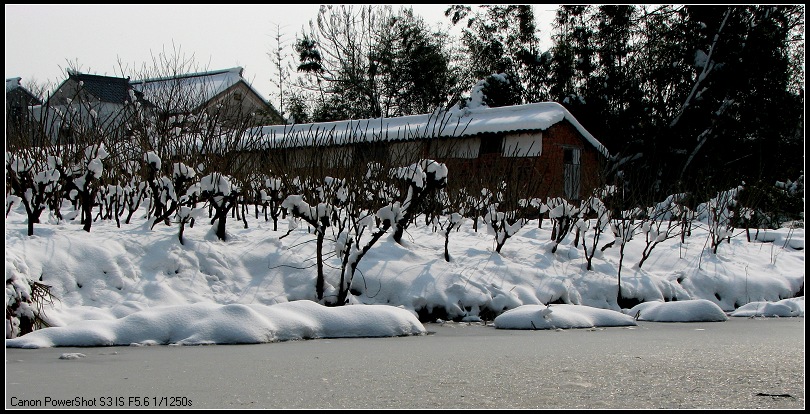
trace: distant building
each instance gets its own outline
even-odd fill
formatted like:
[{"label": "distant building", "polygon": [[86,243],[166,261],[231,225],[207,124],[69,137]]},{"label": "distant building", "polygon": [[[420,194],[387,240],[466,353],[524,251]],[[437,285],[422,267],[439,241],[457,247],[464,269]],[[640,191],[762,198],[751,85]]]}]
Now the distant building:
[{"label": "distant building", "polygon": [[33,94],[33,93],[21,85],[21,77],[15,77],[6,79],[6,99],[7,109],[14,108],[14,109],[25,108],[28,106],[37,105],[42,103],[41,99]]},{"label": "distant building", "polygon": [[[242,67],[229,69],[131,81],[130,78],[104,76],[68,71],[68,78],[60,84],[44,103],[35,101],[30,109],[33,118],[43,130],[38,136],[47,136],[51,143],[72,144],[80,137],[87,141],[128,139],[133,137],[132,129],[138,119],[132,118],[138,108],[163,120],[167,129],[188,127],[193,116],[207,115],[220,125],[229,126],[234,125],[247,126],[264,125],[283,122],[282,118],[271,104],[263,100],[260,96],[242,77]],[[103,133],[105,137],[94,137],[98,133]]]},{"label": "distant building", "polygon": [[142,98],[166,117],[177,117],[200,113],[202,111],[226,124],[240,123],[248,120],[253,125],[284,124],[283,118],[270,103],[264,100],[242,76],[244,68],[237,67],[228,69],[132,81],[131,84],[136,91],[142,94]]},{"label": "distant building", "polygon": [[[131,113],[126,106],[137,99],[131,92],[132,88],[129,84],[129,78],[114,77],[80,73],[69,70],[67,79],[61,83],[43,104],[31,108],[34,119],[44,128],[45,135],[49,137],[53,143],[64,144],[72,144],[80,133],[85,135],[103,132],[108,134],[107,139],[125,137],[125,124]],[[109,136],[114,130],[116,137]],[[91,139],[88,135],[82,139]]]},{"label": "distant building", "polygon": [[6,134],[19,134],[27,127],[29,116],[28,107],[42,104],[42,100],[20,84],[22,77],[6,78],[6,92],[5,96],[6,102]]}]

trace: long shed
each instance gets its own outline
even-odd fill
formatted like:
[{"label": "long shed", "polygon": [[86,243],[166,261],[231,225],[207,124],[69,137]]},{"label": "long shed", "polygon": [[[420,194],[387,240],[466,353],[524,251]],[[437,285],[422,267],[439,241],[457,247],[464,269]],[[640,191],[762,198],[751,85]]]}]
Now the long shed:
[{"label": "long shed", "polygon": [[449,178],[471,183],[484,177],[531,181],[531,192],[538,196],[564,197],[570,200],[580,200],[590,188],[597,187],[602,164],[609,155],[605,147],[578,122],[562,105],[550,101],[516,106],[467,108],[402,117],[353,120],[305,124],[265,126],[248,132],[244,140],[245,148],[258,149],[263,155],[254,162],[268,162],[286,166],[285,170],[310,167],[317,163],[328,167],[339,168],[374,161],[390,166],[404,166],[424,157],[446,163],[450,171]]}]

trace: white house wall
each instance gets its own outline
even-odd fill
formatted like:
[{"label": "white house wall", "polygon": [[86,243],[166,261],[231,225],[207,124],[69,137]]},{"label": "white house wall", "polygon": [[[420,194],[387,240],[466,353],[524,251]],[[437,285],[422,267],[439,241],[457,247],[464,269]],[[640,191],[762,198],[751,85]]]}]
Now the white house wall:
[{"label": "white house wall", "polygon": [[510,134],[503,137],[503,157],[529,157],[540,156],[542,153],[542,132],[537,132],[533,133]]},{"label": "white house wall", "polygon": [[436,157],[441,158],[450,158],[473,159],[478,158],[481,143],[481,139],[477,137],[470,137],[472,138],[456,139],[442,139],[434,142],[431,154]]},{"label": "white house wall", "polygon": [[126,108],[122,105],[104,102],[80,103],[75,102],[69,105],[44,106],[40,105],[29,107],[33,121],[39,123],[45,130],[46,135],[50,137],[52,143],[58,143],[60,129],[64,126],[69,126],[77,133],[81,133],[82,129],[93,128],[111,134],[110,139],[122,138],[116,135],[124,131],[120,127],[122,122],[127,116]]}]

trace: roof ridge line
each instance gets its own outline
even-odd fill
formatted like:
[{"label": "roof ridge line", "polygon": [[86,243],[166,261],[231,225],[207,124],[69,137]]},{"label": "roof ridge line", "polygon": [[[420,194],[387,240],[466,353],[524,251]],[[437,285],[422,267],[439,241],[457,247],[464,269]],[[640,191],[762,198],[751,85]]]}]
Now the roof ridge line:
[{"label": "roof ridge line", "polygon": [[169,75],[170,76],[157,77],[131,81],[131,83],[142,83],[162,81],[185,79],[189,78],[209,76],[227,73],[237,73],[241,78],[243,70],[242,66],[235,67],[210,71],[197,72],[185,74]]}]

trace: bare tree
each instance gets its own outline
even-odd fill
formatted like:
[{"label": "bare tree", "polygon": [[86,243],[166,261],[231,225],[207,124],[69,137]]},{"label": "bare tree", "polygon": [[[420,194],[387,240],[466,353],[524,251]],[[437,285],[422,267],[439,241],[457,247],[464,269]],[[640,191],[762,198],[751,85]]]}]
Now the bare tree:
[{"label": "bare tree", "polygon": [[708,221],[710,242],[711,249],[713,254],[717,253],[718,246],[725,240],[729,242],[734,230],[734,224],[735,218],[738,214],[737,194],[742,189],[742,185],[729,190],[718,192],[716,196],[707,202]]},{"label": "bare tree", "polygon": [[11,187],[9,195],[16,196],[20,203],[25,207],[28,223],[28,236],[34,236],[34,223],[39,223],[41,214],[47,207],[47,203],[59,184],[59,171],[55,169],[46,169],[36,166],[34,159],[25,155],[31,151],[19,151],[16,155],[6,156],[6,167],[7,187]]},{"label": "bare tree", "polygon": [[[593,270],[592,260],[598,248],[597,246],[602,235],[610,225],[610,212],[601,199],[596,195],[592,195],[584,200],[580,209],[580,213],[581,217],[578,222],[583,233],[582,245],[584,256],[587,262],[587,270]],[[591,231],[591,237],[590,244],[586,241],[587,231]],[[599,250],[604,250],[604,246]]]},{"label": "bare tree", "polygon": [[436,199],[435,208],[428,210],[425,215],[427,223],[433,223],[435,232],[437,227],[442,231],[444,238],[444,257],[445,261],[450,262],[451,258],[449,251],[450,235],[454,230],[457,231],[466,220],[465,215],[466,211],[463,201],[466,197],[466,192],[461,191],[451,192],[446,189],[442,189],[439,193]]},{"label": "bare tree", "polygon": [[285,55],[284,51],[287,47],[282,30],[282,26],[278,24],[274,24],[275,28],[275,36],[274,34],[275,47],[268,55],[271,59],[275,73],[271,81],[278,89],[278,94],[279,104],[278,108],[279,112],[283,118],[287,118],[285,110],[285,89],[289,84],[291,76],[291,64],[289,60],[289,56]]},{"label": "bare tree", "polygon": [[254,201],[251,177],[256,162],[252,154],[261,144],[261,130],[255,127],[266,119],[259,113],[246,112],[238,100],[211,100],[219,90],[216,82],[200,75],[206,72],[196,63],[193,55],[188,56],[176,47],[172,50],[153,55],[151,64],[145,64],[138,74],[139,81],[133,81],[133,116],[126,126],[132,145],[130,157],[139,157],[144,166],[139,169],[148,188],[136,197],[134,191],[130,193],[130,205],[136,205],[140,197],[148,197],[150,203],[149,216],[154,215],[153,226],[160,222],[168,224],[176,217],[182,233],[185,224],[193,224],[195,218],[200,218],[197,203],[203,203],[212,214],[211,222],[217,226],[215,232],[220,239],[226,240],[225,226],[229,214],[247,225],[243,209]]},{"label": "bare tree", "polygon": [[645,238],[645,246],[642,251],[642,257],[637,265],[641,268],[657,245],[666,240],[679,236],[682,229],[682,222],[675,219],[674,213],[678,212],[677,204],[681,197],[680,195],[673,195],[668,197],[662,202],[654,206],[646,208],[645,214],[643,214],[640,228]]}]

